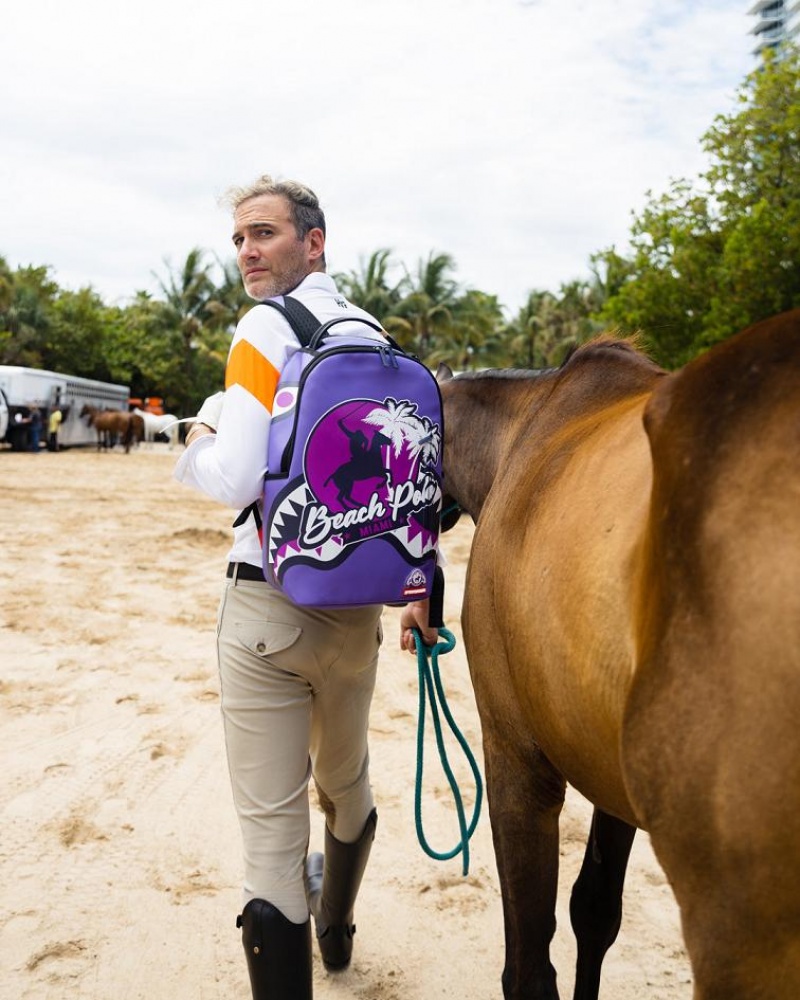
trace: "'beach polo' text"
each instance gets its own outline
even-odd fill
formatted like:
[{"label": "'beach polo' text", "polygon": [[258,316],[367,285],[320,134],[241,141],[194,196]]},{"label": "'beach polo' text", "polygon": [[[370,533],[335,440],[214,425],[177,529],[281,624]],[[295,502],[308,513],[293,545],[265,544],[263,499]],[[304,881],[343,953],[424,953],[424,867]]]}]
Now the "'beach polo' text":
[{"label": "'beach polo' text", "polygon": [[373,492],[368,503],[346,511],[333,512],[323,503],[310,503],[304,509],[298,542],[301,547],[309,549],[318,547],[333,535],[342,534],[345,543],[376,534],[394,530],[399,524],[406,522],[410,514],[434,500],[437,488],[434,478],[426,475],[421,483],[410,480],[389,487],[386,501],[381,500],[377,492]]}]

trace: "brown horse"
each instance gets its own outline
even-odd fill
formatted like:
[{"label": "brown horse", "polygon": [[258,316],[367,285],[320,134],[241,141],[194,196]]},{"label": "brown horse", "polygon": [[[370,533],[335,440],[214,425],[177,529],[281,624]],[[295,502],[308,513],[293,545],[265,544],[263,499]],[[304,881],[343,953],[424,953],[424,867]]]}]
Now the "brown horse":
[{"label": "brown horse", "polygon": [[558,992],[548,950],[555,926],[559,818],[568,782],[596,806],[584,863],[571,895],[571,918],[578,945],[575,1000],[597,999],[601,963],[620,926],[623,880],[636,827],[645,828],[675,892],[694,977],[694,1000],[797,1000],[800,992],[800,309],[751,327],[673,374],[661,370],[629,342],[603,337],[578,349],[557,369],[540,372],[488,372],[440,378],[445,410],[445,493],[477,521],[462,610],[465,644],[482,725],[490,817],[503,899],[506,953],[502,983],[506,1000],[556,1000]]},{"label": "brown horse", "polygon": [[143,435],[143,423],[139,426],[133,419],[133,415],[127,412],[114,410],[103,410],[85,403],[80,412],[80,417],[89,416],[88,425],[95,428],[97,435],[97,449],[114,447],[118,440],[124,445],[125,454],[129,453],[131,445],[138,437],[138,431],[141,430]]}]

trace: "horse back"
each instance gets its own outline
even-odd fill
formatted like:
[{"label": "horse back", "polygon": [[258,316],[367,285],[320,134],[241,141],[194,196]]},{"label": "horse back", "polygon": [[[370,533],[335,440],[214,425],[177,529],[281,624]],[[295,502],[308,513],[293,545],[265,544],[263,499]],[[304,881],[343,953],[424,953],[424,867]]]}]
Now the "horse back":
[{"label": "horse back", "polygon": [[[800,987],[800,741],[800,309],[753,326],[665,379],[654,391],[644,417],[652,454],[653,488],[637,600],[637,671],[626,710],[623,740],[624,770],[632,801],[673,884],[684,915],[687,943],[696,966],[722,947],[755,965],[782,969]],[[758,962],[760,930],[778,923],[787,937],[771,936],[771,962]],[[721,927],[739,927],[743,913],[758,930],[746,942],[727,938]],[[748,995],[747,973],[731,965],[730,996]]]},{"label": "horse back", "polygon": [[[697,633],[706,649],[724,651],[724,663],[717,668],[728,678],[738,668],[744,681],[759,685],[783,663],[787,680],[800,676],[800,363],[800,309],[753,326],[663,381],[654,391],[644,414],[652,455],[653,479],[644,573],[639,594],[639,646],[644,662],[656,654],[668,632],[684,640]],[[754,659],[769,659],[770,665],[754,677]]]}]

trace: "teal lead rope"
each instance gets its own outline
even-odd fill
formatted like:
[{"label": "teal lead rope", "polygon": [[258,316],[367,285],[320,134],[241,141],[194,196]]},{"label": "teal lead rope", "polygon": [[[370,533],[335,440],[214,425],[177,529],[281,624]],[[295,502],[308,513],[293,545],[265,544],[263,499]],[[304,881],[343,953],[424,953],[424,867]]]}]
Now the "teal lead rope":
[{"label": "teal lead rope", "polygon": [[[445,628],[439,628],[438,633],[444,642],[438,642],[431,648],[424,645],[418,630],[414,629],[419,678],[419,703],[417,741],[417,760],[415,798],[415,818],[418,841],[427,855],[436,860],[448,860],[463,853],[462,875],[466,876],[469,871],[469,841],[477,826],[481,808],[483,789],[479,769],[470,748],[455,722],[449,709],[441,682],[438,661],[439,654],[451,651],[455,645],[455,636]],[[452,850],[442,853],[434,851],[429,845],[423,832],[421,807],[425,713],[426,699],[429,703],[441,762],[451,788],[457,811],[461,840]],[[441,710],[453,734],[462,748],[473,774],[476,788],[475,804],[472,819],[467,827],[461,795],[449,762],[444,744],[438,706]]]}]

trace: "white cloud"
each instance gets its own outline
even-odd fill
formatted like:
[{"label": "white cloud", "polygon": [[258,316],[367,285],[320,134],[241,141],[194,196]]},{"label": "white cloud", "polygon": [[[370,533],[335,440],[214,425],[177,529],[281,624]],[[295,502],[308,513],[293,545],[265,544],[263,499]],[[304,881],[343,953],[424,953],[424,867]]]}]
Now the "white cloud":
[{"label": "white cloud", "polygon": [[236,0],[225,6],[205,0],[146,0],[119,8],[97,0],[53,1],[14,11],[7,26],[0,115],[4,152],[0,173],[5,197],[0,252],[13,264],[50,264],[64,286],[91,284],[106,298],[126,298],[139,288],[154,287],[151,273],[198,245],[227,256],[229,223],[215,199],[231,183],[247,182],[263,171],[303,179],[318,191],[328,212],[330,268],[345,271],[377,248],[389,246],[410,267],[432,250],[452,253],[462,282],[497,295],[515,309],[532,287],[551,287],[587,273],[590,253],[626,239],[632,211],[642,208],[646,190],[663,191],[672,176],[695,177],[704,164],[698,140],[717,114],[732,110],[735,89],[752,66],[745,4],[738,12],[723,0],[696,5],[686,0],[539,0],[409,0],[405,2]]}]

